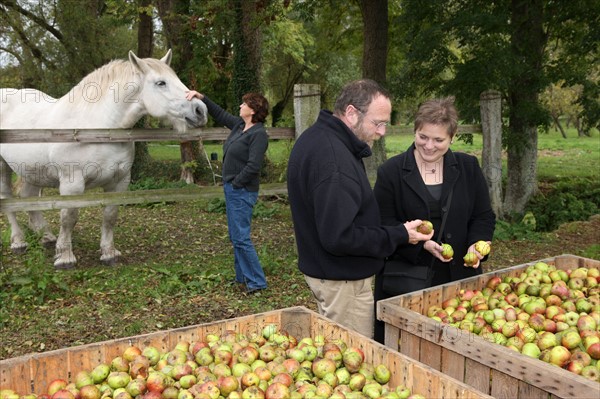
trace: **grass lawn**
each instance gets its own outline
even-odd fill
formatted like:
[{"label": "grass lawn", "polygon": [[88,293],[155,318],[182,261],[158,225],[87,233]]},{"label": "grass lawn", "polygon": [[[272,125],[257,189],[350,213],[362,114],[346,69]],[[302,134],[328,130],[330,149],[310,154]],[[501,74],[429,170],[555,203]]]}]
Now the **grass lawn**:
[{"label": "grass lawn", "polygon": [[[600,179],[600,132],[593,130],[591,137],[578,137],[575,129],[568,129],[567,134],[568,138],[564,139],[557,130],[551,130],[547,133],[539,132],[538,141],[538,174],[539,180],[554,180],[566,177],[573,178],[583,177],[594,179]],[[386,153],[388,158],[404,151],[409,147],[413,140],[413,135],[399,134],[385,135],[386,147]],[[293,143],[282,139],[281,141],[271,141],[267,153],[268,158],[274,163],[279,164],[287,162]],[[180,156],[179,146],[154,143],[149,143],[149,152],[153,158],[161,160],[177,160]],[[472,144],[468,144],[458,139],[452,144],[451,149],[476,155],[480,158],[483,145],[483,136],[475,133]],[[222,159],[222,143],[205,143],[205,150],[207,154],[218,153],[218,159]],[[504,156],[504,166],[503,173],[506,174],[506,157]]]}]

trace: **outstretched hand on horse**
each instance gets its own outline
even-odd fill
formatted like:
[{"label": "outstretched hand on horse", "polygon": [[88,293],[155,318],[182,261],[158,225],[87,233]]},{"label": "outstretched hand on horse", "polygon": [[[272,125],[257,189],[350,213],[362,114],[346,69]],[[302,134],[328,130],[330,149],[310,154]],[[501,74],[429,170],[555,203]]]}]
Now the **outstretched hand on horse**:
[{"label": "outstretched hand on horse", "polygon": [[191,90],[186,92],[186,98],[187,100],[191,100],[195,97],[201,100],[204,98],[204,95],[194,90]]}]

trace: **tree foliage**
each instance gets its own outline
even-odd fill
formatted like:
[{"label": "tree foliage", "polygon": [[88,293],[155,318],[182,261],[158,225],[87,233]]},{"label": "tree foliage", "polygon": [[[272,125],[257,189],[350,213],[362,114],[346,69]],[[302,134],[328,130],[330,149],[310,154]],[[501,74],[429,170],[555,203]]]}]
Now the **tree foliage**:
[{"label": "tree foliage", "polygon": [[34,87],[58,97],[63,94],[88,73],[114,58],[123,58],[129,49],[134,49],[135,38],[130,30],[132,21],[129,17],[115,12],[113,1],[96,0],[84,2],[75,2],[68,0],[59,0],[52,2],[28,2],[13,0],[0,0],[0,29],[3,33],[1,41],[4,62],[16,68],[13,74],[3,76],[0,81],[3,87],[8,83],[18,87]]},{"label": "tree foliage", "polygon": [[600,5],[594,1],[558,2],[549,0],[509,1],[462,0],[456,1],[433,0],[428,2],[413,0],[402,0],[402,14],[396,19],[404,28],[401,47],[405,54],[400,70],[391,83],[398,97],[455,95],[462,116],[466,121],[479,120],[478,102],[480,93],[489,89],[499,90],[503,96],[508,123],[504,140],[508,153],[508,180],[504,206],[507,213],[521,212],[536,188],[536,162],[537,128],[549,125],[549,114],[539,97],[548,85],[563,79],[570,85],[580,84],[584,88],[575,102],[582,105],[582,116],[588,126],[598,125],[598,96],[589,96],[598,91],[597,79],[598,57],[598,40]]},{"label": "tree foliage", "polygon": [[[419,102],[430,96],[454,95],[463,120],[468,123],[479,120],[479,94],[490,89],[502,92],[506,124],[504,141],[508,154],[508,177],[505,204],[508,213],[521,210],[536,187],[536,141],[538,128],[546,126],[561,113],[574,113],[573,121],[584,134],[600,122],[600,64],[598,57],[600,38],[600,3],[593,0],[566,2],[551,0],[429,0],[354,0],[259,0],[132,0],[48,1],[0,0],[0,87],[35,87],[54,96],[62,95],[86,74],[111,59],[126,57],[128,51],[144,44],[144,52],[161,57],[169,46],[174,50],[173,66],[183,81],[191,87],[207,94],[229,111],[235,111],[243,93],[253,90],[264,92],[272,105],[272,125],[293,125],[293,86],[298,83],[318,83],[321,88],[322,108],[331,108],[341,85],[365,75],[386,84],[394,96],[393,121],[410,122]],[[574,96],[567,106],[554,107],[558,87]],[[155,33],[148,39],[150,22]],[[547,100],[550,87],[555,100]]]}]

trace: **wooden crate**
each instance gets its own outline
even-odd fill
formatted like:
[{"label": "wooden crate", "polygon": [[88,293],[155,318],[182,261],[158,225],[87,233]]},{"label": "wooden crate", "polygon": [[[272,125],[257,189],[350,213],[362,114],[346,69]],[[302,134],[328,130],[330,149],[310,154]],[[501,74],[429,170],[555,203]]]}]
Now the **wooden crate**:
[{"label": "wooden crate", "polygon": [[444,374],[348,329],[304,307],[293,307],[249,316],[114,340],[62,349],[44,353],[28,355],[16,358],[0,361],[0,389],[13,389],[21,394],[32,392],[39,393],[45,392],[49,382],[57,378],[69,379],[81,370],[90,370],[98,364],[121,355],[128,346],[135,345],[141,348],[151,345],[162,351],[171,350],[179,340],[195,341],[201,340],[208,334],[221,334],[226,330],[234,330],[248,335],[261,334],[263,327],[273,323],[297,338],[322,335],[327,339],[342,339],[350,346],[360,347],[364,352],[366,361],[373,364],[386,364],[392,373],[390,386],[404,385],[428,398],[492,398],[471,387]]},{"label": "wooden crate", "polygon": [[[528,357],[497,344],[490,343],[477,335],[438,322],[426,316],[427,309],[433,305],[440,305],[443,300],[459,295],[460,290],[482,289],[492,276],[517,276],[536,261],[524,264],[435,287],[379,301],[377,305],[377,318],[385,323],[385,345],[493,396],[500,399],[553,398],[600,398],[600,384],[542,361]],[[569,255],[561,255],[556,257],[540,260],[564,270],[586,267],[600,268],[600,261]]]}]

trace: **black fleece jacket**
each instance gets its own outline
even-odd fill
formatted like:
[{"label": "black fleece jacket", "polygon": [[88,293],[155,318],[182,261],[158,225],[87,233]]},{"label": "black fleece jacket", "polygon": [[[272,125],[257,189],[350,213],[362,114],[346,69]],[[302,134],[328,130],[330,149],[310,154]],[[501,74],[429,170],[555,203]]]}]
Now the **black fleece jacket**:
[{"label": "black fleece jacket", "polygon": [[226,140],[223,146],[223,165],[222,180],[225,182],[230,182],[234,188],[240,188],[244,187],[247,191],[255,192],[259,190],[259,180],[261,167],[268,144],[268,136],[263,123],[257,123],[245,132],[243,130],[245,126],[245,122],[241,117],[230,114],[204,95],[203,101],[206,105],[209,113],[217,123],[231,129],[231,133]]},{"label": "black fleece jacket", "polygon": [[381,227],[379,209],[365,171],[362,158],[372,155],[369,146],[358,139],[346,125],[329,111],[322,110],[316,122],[299,137],[292,150],[288,165],[288,193],[298,248],[300,271],[311,277],[332,280],[360,280],[377,274],[383,266],[383,259],[394,252],[399,244],[407,243],[408,233],[403,225]]}]

